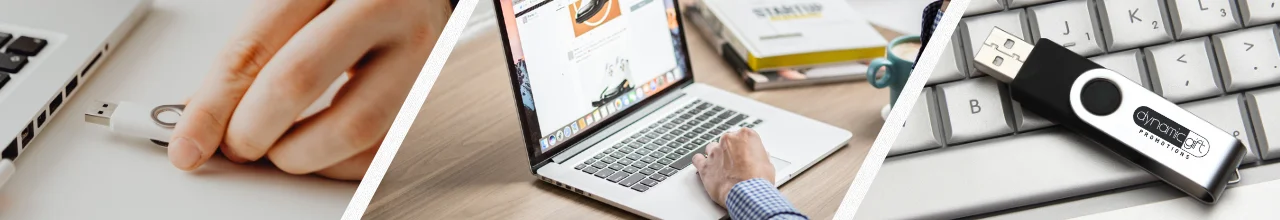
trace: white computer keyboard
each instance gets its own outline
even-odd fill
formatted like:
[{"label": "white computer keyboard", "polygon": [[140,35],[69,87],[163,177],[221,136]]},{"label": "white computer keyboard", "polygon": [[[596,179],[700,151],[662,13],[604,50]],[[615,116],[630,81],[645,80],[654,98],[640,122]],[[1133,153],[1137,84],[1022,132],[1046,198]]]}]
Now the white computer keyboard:
[{"label": "white computer keyboard", "polygon": [[[973,0],[926,86],[856,216],[863,219],[903,219],[971,217],[1012,212],[1070,200],[1078,201],[1128,189],[1162,186],[1157,179],[1102,148],[1039,117],[1023,111],[1017,103],[1010,100],[1006,86],[979,72],[969,62],[976,46],[994,26],[1029,39],[1048,38],[1108,68],[1120,73],[1241,139],[1250,150],[1241,171],[1270,166],[1280,161],[1280,76],[1280,48],[1278,44],[1280,9],[1272,1],[1234,0]],[[1243,178],[1276,179],[1280,176],[1243,174]]]}]

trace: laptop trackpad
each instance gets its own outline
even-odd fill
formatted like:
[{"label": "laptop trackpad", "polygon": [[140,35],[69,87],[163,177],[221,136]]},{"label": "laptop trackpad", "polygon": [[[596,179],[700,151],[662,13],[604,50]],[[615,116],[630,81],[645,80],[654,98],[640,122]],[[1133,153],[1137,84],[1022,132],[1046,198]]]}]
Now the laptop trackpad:
[{"label": "laptop trackpad", "polygon": [[775,169],[776,174],[777,173],[782,173],[783,169],[787,168],[791,163],[789,162],[773,156],[769,156],[771,162]]}]

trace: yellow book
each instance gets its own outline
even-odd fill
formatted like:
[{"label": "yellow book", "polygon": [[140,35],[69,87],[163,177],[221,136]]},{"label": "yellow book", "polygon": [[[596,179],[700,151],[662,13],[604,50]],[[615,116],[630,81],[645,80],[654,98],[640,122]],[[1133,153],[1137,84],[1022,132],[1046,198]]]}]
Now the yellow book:
[{"label": "yellow book", "polygon": [[858,12],[842,0],[702,0],[697,3],[703,11],[703,18],[718,37],[725,39],[752,71],[760,71],[792,66],[805,66],[851,62],[884,56],[887,42]]}]

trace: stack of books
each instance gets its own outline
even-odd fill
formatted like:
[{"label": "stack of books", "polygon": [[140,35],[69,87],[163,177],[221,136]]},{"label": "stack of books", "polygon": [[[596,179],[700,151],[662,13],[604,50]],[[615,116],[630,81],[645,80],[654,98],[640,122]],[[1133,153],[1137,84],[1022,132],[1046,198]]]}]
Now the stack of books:
[{"label": "stack of books", "polygon": [[739,74],[751,89],[758,90],[850,81],[865,80],[869,61],[884,56],[887,42],[874,28],[843,0],[699,0],[685,8],[686,21],[693,24]]}]

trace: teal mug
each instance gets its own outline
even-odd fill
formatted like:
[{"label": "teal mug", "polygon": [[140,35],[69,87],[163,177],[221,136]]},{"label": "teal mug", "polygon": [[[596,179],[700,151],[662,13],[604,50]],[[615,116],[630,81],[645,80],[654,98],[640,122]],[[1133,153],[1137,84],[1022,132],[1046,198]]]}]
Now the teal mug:
[{"label": "teal mug", "polygon": [[[921,40],[919,36],[903,36],[893,40],[888,44],[885,57],[876,59],[871,62],[867,72],[868,82],[877,88],[890,87],[890,107],[894,104],[910,76],[914,66],[915,59],[921,47]],[[886,69],[883,74],[879,74],[882,67]],[[878,78],[877,75],[883,75]]]}]

